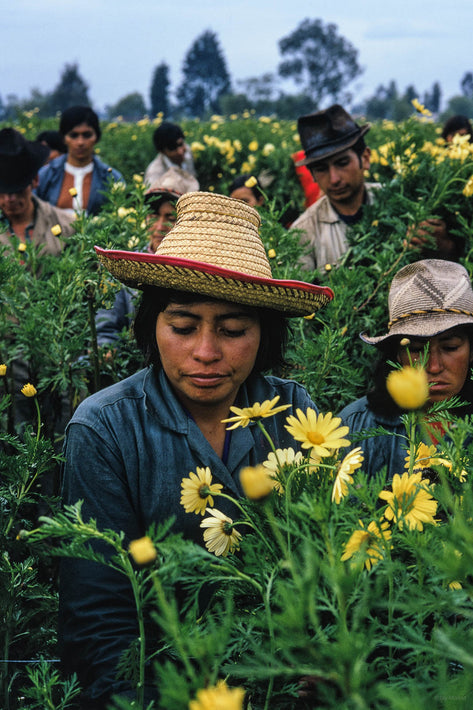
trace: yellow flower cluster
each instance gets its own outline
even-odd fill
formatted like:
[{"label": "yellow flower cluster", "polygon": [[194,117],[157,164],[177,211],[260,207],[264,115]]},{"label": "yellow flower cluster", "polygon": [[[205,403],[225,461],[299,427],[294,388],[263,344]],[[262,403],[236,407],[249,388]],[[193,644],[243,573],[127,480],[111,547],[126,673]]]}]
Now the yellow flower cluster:
[{"label": "yellow flower cluster", "polygon": [[219,680],[216,686],[206,688],[198,691],[196,699],[189,702],[189,710],[242,710],[245,691],[243,688],[239,687],[232,688],[228,687],[225,681]]}]

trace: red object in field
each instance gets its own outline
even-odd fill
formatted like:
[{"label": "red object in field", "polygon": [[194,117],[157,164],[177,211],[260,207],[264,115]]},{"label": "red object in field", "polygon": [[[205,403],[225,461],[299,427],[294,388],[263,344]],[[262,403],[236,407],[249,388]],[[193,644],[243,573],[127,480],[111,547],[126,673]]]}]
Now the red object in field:
[{"label": "red object in field", "polygon": [[318,200],[321,195],[321,191],[319,186],[313,179],[309,170],[306,165],[297,166],[297,163],[305,158],[305,152],[301,150],[291,155],[294,163],[295,163],[295,169],[304,192],[305,196],[305,208],[307,208]]}]

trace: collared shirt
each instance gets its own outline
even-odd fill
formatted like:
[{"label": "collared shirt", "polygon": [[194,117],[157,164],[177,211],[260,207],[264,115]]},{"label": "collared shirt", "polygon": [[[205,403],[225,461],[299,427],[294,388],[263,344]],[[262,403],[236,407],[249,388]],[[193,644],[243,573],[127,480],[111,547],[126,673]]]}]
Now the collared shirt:
[{"label": "collared shirt", "polygon": [[[327,196],[325,194],[297,218],[290,228],[301,230],[300,243],[306,247],[310,247],[307,253],[302,256],[300,260],[301,267],[308,270],[323,269],[326,264],[336,264],[348,249],[348,242],[346,236],[348,225],[334,209]],[[380,185],[376,183],[366,183],[367,204],[371,204],[373,200],[373,195]]]},{"label": "collared shirt", "polygon": [[[158,524],[174,516],[173,530],[203,545],[201,516],[185,512],[180,502],[180,482],[198,467],[209,467],[214,481],[223,484],[225,492],[237,498],[243,495],[239,479],[240,468],[263,462],[272,448],[256,424],[233,430],[225,465],[175,396],[163,371],[147,368],[124,380],[89,397],[77,409],[66,431],[63,498],[66,505],[83,499],[83,520],[95,519],[99,528],[125,532],[125,542],[143,536],[152,524]],[[60,636],[63,660],[68,671],[76,671],[86,691],[86,699],[101,697],[112,691],[121,692],[128,684],[114,680],[117,659],[137,634],[136,617],[132,595],[126,578],[107,567],[83,560],[66,559],[61,562],[60,615]],[[245,407],[280,395],[279,405],[291,404],[293,408],[263,421],[267,430],[277,448],[298,447],[284,426],[286,417],[300,407],[305,412],[308,407],[316,408],[305,389],[297,383],[272,377],[254,376],[241,386],[235,405]],[[219,499],[214,501],[216,508],[237,520],[238,512],[230,501]]]}]

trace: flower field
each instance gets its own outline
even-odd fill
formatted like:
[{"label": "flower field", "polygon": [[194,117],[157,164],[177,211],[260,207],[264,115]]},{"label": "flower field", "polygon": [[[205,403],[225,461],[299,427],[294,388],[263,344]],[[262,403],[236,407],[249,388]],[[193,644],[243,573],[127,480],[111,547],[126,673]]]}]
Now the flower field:
[{"label": "flower field", "polygon": [[[129,549],[119,535],[82,518],[80,503],[61,512],[57,500],[62,428],[82,398],[137,371],[143,364],[130,332],[124,331],[116,349],[97,347],[95,311],[111,305],[120,286],[98,266],[93,247],[137,249],[146,245],[143,171],[154,156],[152,134],[159,119],[104,124],[99,156],[123,173],[127,184],[112,188],[105,209],[96,217],[78,216],[75,233],[59,260],[13,244],[0,261],[0,585],[1,613],[0,708],[76,708],[78,681],[61,677],[57,660],[57,557],[69,554],[104,562],[88,545],[95,540],[110,547],[110,563],[128,578],[135,595],[141,636],[119,668],[137,688],[137,703],[120,698],[113,707],[118,709],[162,707],[168,710],[341,708],[345,709],[470,708],[473,695],[473,445],[473,420],[459,420],[449,441],[427,449],[419,440],[424,419],[416,401],[405,418],[406,467],[387,486],[382,473],[367,481],[359,448],[344,453],[348,432],[336,415],[345,405],[366,392],[376,353],[357,337],[361,331],[373,335],[386,330],[388,286],[396,270],[420,257],[407,240],[408,231],[428,219],[441,217],[463,245],[462,262],[473,275],[473,148],[462,138],[447,146],[439,138],[439,127],[420,111],[403,124],[375,124],[366,138],[373,152],[368,180],[382,184],[376,203],[365,207],[363,218],[349,233],[350,248],[338,268],[328,265],[320,272],[304,273],[297,264],[302,250],[289,224],[303,209],[304,197],[290,156],[301,148],[295,124],[247,114],[182,123],[203,190],[226,194],[233,178],[244,171],[261,177],[268,200],[261,210],[261,233],[275,277],[317,281],[334,289],[334,301],[312,317],[293,319],[286,364],[277,374],[303,383],[320,409],[288,415],[286,428],[294,438],[294,448],[273,451],[260,466],[242,473],[247,499],[234,501],[239,516],[233,520],[218,510],[222,491],[209,468],[182,472],[181,503],[188,515],[201,515],[202,547],[168,534],[169,524],[158,525]],[[153,669],[161,703],[148,706],[144,693],[147,646],[142,612],[149,607],[163,641],[163,659]],[[229,427],[260,426],[285,406],[273,400],[230,412]],[[30,364],[31,373],[23,388],[25,422],[20,427],[15,406],[12,362],[20,358]],[[17,127],[29,138],[56,124],[30,113],[19,117]],[[217,589],[203,612],[198,599],[209,583]],[[178,609],[176,589],[186,588],[187,604]]]}]

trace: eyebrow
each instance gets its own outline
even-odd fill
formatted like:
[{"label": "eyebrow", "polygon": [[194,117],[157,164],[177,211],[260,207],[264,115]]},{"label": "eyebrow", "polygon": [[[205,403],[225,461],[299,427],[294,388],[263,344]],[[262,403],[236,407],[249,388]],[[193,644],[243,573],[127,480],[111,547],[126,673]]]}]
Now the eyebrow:
[{"label": "eyebrow", "polygon": [[[200,320],[202,317],[194,312],[179,308],[179,306],[174,307],[167,307],[163,313],[172,317],[174,316],[191,318],[195,320]],[[255,316],[251,313],[247,311],[237,311],[220,314],[215,317],[219,321],[230,319],[237,319],[244,320],[242,319],[256,320]]]}]

